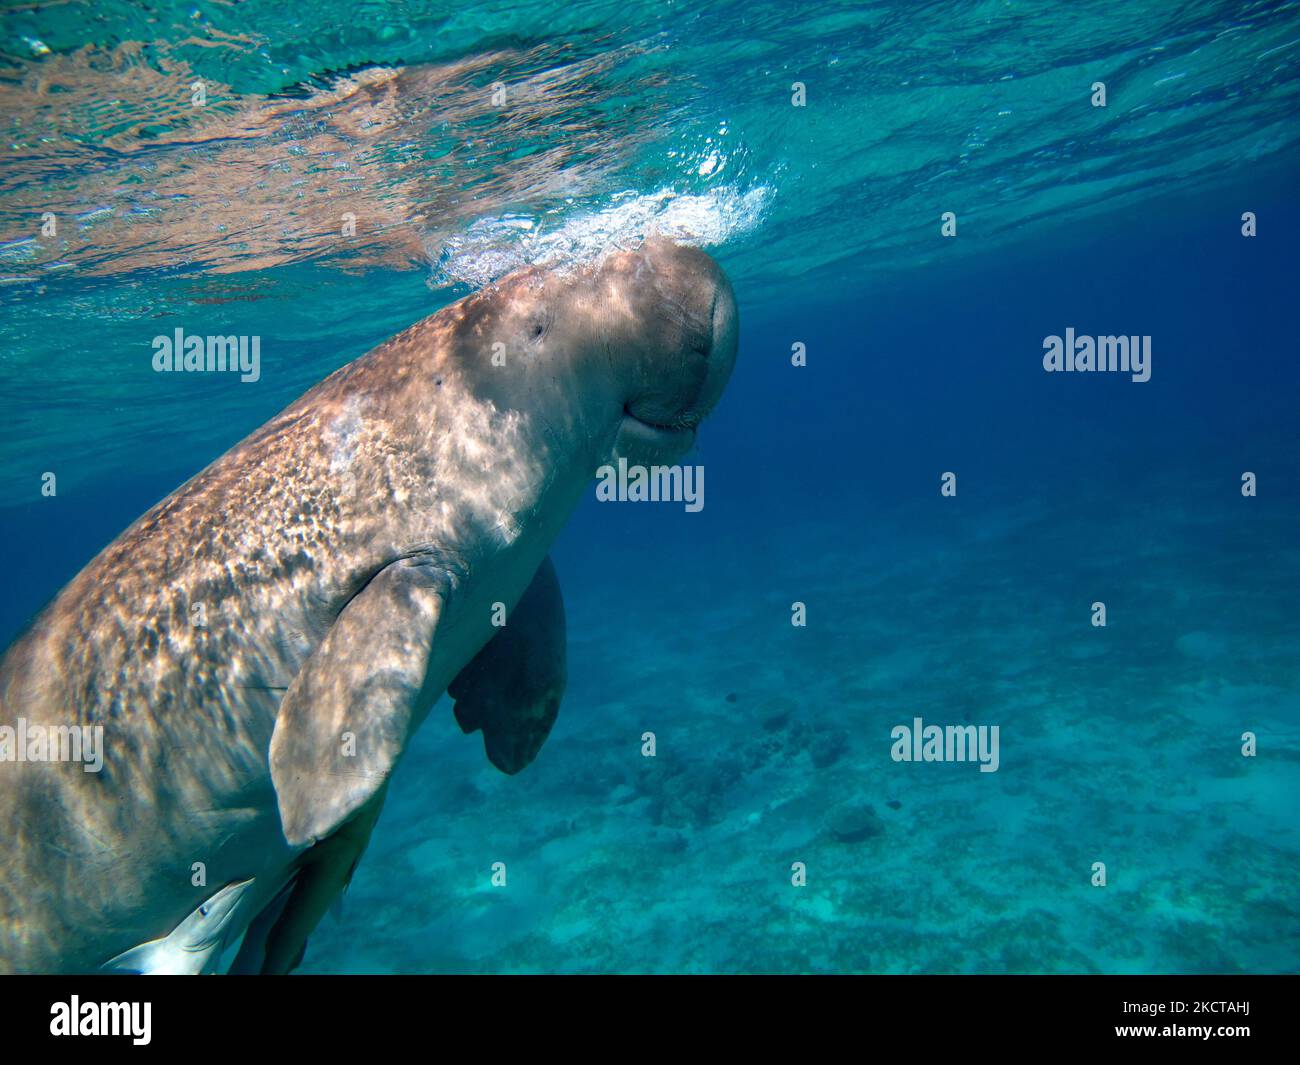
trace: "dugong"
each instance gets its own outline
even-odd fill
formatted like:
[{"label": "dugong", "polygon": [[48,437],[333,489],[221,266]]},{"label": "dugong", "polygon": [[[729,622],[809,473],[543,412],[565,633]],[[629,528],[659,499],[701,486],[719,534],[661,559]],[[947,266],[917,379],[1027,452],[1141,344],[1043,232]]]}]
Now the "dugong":
[{"label": "dugong", "polygon": [[[445,691],[463,731],[481,730],[489,759],[510,774],[528,765],[552,727],[565,684],[564,611],[548,548],[602,465],[620,456],[639,463],[670,463],[683,456],[730,376],[737,349],[737,309],[730,283],[707,253],[659,239],[567,271],[528,268],[419,322],[334,373],[142,516],[84,568],[33,621],[0,663],[0,970],[14,972],[212,972],[239,942],[232,972],[289,972],[300,962],[309,933],[352,875],[376,821],[389,779],[412,734]],[[69,726],[102,727],[102,767],[18,753],[16,736],[55,735]]]}]

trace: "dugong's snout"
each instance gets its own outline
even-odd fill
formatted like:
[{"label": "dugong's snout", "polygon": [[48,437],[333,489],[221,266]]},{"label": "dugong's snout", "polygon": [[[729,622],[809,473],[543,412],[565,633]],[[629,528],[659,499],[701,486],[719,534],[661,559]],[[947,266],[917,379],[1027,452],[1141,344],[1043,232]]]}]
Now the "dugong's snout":
[{"label": "dugong's snout", "polygon": [[719,265],[704,251],[655,238],[617,264],[642,342],[628,347],[640,356],[629,360],[623,416],[618,443],[619,453],[668,457],[683,453],[692,445],[697,426],[718,402],[732,373],[738,346],[738,313],[733,289]]},{"label": "dugong's snout", "polygon": [[712,284],[712,296],[707,317],[711,330],[705,354],[708,366],[704,387],[696,398],[694,412],[700,420],[715,406],[727,384],[734,366],[738,347],[738,312],[735,297],[730,282],[716,262],[706,254],[695,249],[688,250],[703,259],[707,277],[706,286]]}]

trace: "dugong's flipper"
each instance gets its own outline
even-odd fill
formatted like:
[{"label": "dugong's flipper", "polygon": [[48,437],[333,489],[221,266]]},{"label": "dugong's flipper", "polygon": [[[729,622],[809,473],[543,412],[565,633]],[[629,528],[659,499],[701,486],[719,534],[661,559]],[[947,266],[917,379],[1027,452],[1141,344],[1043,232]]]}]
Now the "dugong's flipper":
[{"label": "dugong's flipper", "polygon": [[467,733],[482,729],[486,754],[493,765],[509,775],[518,772],[533,760],[554,724],[566,682],[566,637],[564,608],[558,580],[551,560],[547,556],[505,624],[448,686],[448,694],[455,700],[454,713],[460,728]]},{"label": "dugong's flipper", "polygon": [[309,936],[321,918],[348,884],[365,849],[382,806],[385,788],[381,791],[355,816],[328,838],[308,849],[303,855],[293,881],[250,925],[238,954],[229,971],[233,974],[255,973],[281,975],[291,972],[301,963]]},{"label": "dugong's flipper", "polygon": [[102,966],[103,971],[133,972],[148,975],[195,975],[213,972],[218,964],[232,925],[231,916],[253,879],[226,885],[185,918],[168,936],[145,943],[118,955]]},{"label": "dugong's flipper", "polygon": [[380,794],[402,752],[417,714],[440,693],[425,691],[431,649],[450,586],[444,569],[409,558],[384,568],[345,606],[313,654],[303,665],[281,701],[270,744],[269,761],[285,837],[292,846],[309,845],[330,836]]},{"label": "dugong's flipper", "polygon": [[245,932],[238,953],[227,971],[228,975],[255,975],[261,972],[266,954],[266,944],[270,933],[280,919],[295,888],[295,881],[291,879],[271,901],[253,918]]},{"label": "dugong's flipper", "polygon": [[234,968],[244,971],[259,964],[262,972],[288,973],[299,964],[310,932],[348,881],[367,844],[382,804],[387,782],[420,715],[440,692],[429,691],[426,681],[436,631],[451,589],[448,573],[437,564],[417,557],[394,563],[379,572],[343,609],[311,657],[304,663],[281,702],[270,743],[269,760],[285,838],[291,845],[308,847],[299,857],[292,890],[274,921],[257,919],[256,938],[242,946]]}]

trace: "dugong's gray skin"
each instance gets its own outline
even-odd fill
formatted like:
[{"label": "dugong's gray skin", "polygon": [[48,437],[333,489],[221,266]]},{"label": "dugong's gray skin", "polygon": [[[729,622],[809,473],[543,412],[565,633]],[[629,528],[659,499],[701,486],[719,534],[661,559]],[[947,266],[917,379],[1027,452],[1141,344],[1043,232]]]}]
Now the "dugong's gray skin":
[{"label": "dugong's gray skin", "polygon": [[[412,733],[449,686],[462,729],[482,729],[489,758],[510,773],[528,763],[549,731],[564,686],[563,611],[547,551],[600,465],[621,454],[633,462],[672,462],[684,454],[729,377],[736,351],[736,307],[727,279],[704,252],[656,241],[570,273],[525,270],[416,324],[328,378],[140,518],[72,580],[0,660],[0,724],[103,725],[103,771],[88,774],[80,764],[0,761],[0,971],[210,970],[247,928],[236,970],[284,972],[296,966],[315,922],[345,884],[369,837],[390,775]],[[507,610],[504,630],[491,623],[498,602]]]}]

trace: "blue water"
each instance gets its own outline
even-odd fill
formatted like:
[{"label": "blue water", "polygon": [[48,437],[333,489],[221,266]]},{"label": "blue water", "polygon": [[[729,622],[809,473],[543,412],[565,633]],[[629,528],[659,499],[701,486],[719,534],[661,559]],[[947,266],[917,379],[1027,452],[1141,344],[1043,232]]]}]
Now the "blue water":
[{"label": "blue water", "polygon": [[[657,230],[706,246],[732,278],[743,319],[736,374],[689,460],[706,469],[706,506],[582,503],[553,550],[569,613],[569,686],[556,728],[536,762],[516,778],[498,774],[440,703],[410,747],[344,905],[313,936],[303,968],[311,972],[1267,972],[1300,970],[1300,373],[1294,314],[1300,229],[1300,10],[1290,4],[866,4],[363,4],[303,13],[268,4],[113,5],[4,14],[0,98],[9,158],[0,178],[0,518],[6,566],[1,645],[130,521],[329,372],[403,327],[522,263],[566,264]],[[179,325],[189,334],[260,334],[263,378],[255,384],[152,372],[150,339]],[[917,719],[1000,727],[1000,768],[893,760],[891,728]],[[1151,376],[1043,372],[1043,339],[1065,332],[1151,336]],[[359,240],[337,240],[335,216],[350,208],[363,220]],[[209,79],[210,107],[188,107],[193,78]],[[44,209],[67,221],[54,239],[36,235]],[[494,111],[483,103],[500,82],[514,102]],[[1107,107],[1090,106],[1093,82],[1107,83]],[[957,213],[957,236],[941,235],[942,212]]]}]

